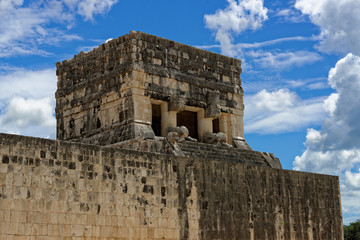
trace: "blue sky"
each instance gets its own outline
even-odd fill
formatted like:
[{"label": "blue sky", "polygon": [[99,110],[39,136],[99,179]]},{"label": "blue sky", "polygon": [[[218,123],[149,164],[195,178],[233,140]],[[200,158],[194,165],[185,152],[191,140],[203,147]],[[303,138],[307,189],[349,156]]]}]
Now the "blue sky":
[{"label": "blue sky", "polygon": [[152,0],[62,0],[23,1],[19,0],[0,0],[0,132],[12,133],[51,138],[55,138],[55,121],[54,114],[56,82],[55,63],[70,58],[81,51],[88,51],[111,38],[116,38],[132,30],[141,31],[240,59],[243,67],[242,82],[245,93],[245,138],[254,150],[274,152],[280,159],[284,168],[336,175],[340,176],[344,224],[360,218],[360,109],[359,105],[360,75],[360,0],[299,0],[285,1],[237,0]]}]

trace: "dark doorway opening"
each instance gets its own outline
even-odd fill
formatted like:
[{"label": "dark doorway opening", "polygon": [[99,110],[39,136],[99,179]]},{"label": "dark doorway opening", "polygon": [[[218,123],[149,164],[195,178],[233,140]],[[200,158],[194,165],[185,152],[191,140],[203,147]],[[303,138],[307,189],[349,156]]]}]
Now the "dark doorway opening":
[{"label": "dark doorway opening", "polygon": [[156,136],[161,136],[161,106],[157,104],[152,104],[152,128]]},{"label": "dark doorway opening", "polygon": [[213,119],[212,123],[213,121],[213,133],[217,133],[220,132],[220,123],[219,119]]},{"label": "dark doorway opening", "polygon": [[194,138],[198,139],[197,116],[197,112],[186,111],[182,111],[182,112],[177,113],[177,126],[185,126],[189,131],[189,136]]}]

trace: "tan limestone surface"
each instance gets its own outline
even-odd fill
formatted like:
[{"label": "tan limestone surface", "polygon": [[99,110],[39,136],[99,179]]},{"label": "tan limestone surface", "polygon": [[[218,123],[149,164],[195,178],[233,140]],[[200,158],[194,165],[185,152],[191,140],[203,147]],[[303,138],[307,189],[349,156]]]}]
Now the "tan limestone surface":
[{"label": "tan limestone surface", "polygon": [[164,154],[146,153],[100,146],[4,134],[0,134],[0,239],[195,239],[343,239],[339,184],[338,177],[277,169],[244,165],[233,162],[179,157]]},{"label": "tan limestone surface", "polygon": [[212,119],[220,119],[219,130],[227,134],[229,143],[232,144],[233,137],[243,137],[243,93],[240,76],[241,70],[241,64],[239,60],[196,48],[141,32],[130,32],[130,33],[108,42],[87,53],[80,53],[73,58],[57,64],[58,88],[56,95],[57,140],[68,140],[101,145],[107,145],[135,138],[140,138],[152,131],[152,104],[160,104],[162,111],[162,131],[163,137],[167,127],[176,127],[176,114],[182,110],[197,112],[199,135],[200,140],[206,131],[212,132]]}]

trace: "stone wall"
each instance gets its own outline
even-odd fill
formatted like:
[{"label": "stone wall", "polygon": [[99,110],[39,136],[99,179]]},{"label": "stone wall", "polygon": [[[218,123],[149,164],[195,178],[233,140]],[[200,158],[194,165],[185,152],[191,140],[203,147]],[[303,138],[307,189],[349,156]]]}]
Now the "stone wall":
[{"label": "stone wall", "polygon": [[112,45],[107,47],[104,45],[93,50],[90,54],[80,53],[70,60],[57,64],[58,86],[56,97],[57,138],[76,141],[80,141],[81,136],[85,142],[90,142],[104,145],[110,142],[113,143],[133,138],[134,106],[131,96],[131,92],[129,84],[131,77],[131,42],[127,41],[127,38],[119,38],[116,46]]},{"label": "stone wall", "polygon": [[12,135],[0,134],[0,239],[161,239],[342,239],[342,224],[339,185],[339,177],[243,165],[230,162],[178,157],[82,144]]},{"label": "stone wall", "polygon": [[168,155],[139,152],[114,148],[4,134],[0,134],[0,239],[194,239],[328,239],[343,239],[339,184],[338,177],[244,165],[232,162],[178,157]]},{"label": "stone wall", "polygon": [[168,126],[176,127],[176,112],[187,110],[198,112],[200,137],[204,131],[212,131],[212,119],[221,118],[220,130],[225,132],[229,138],[229,143],[232,143],[232,137],[243,137],[243,93],[240,76],[241,70],[241,64],[239,60],[206,51],[155,36],[139,32],[131,32],[126,35],[110,41],[87,53],[81,53],[70,59],[57,64],[58,88],[56,96],[57,139],[104,145],[112,144],[134,138],[141,137],[151,130],[152,118],[152,103],[163,104],[164,113],[173,112],[163,119],[163,134]]}]

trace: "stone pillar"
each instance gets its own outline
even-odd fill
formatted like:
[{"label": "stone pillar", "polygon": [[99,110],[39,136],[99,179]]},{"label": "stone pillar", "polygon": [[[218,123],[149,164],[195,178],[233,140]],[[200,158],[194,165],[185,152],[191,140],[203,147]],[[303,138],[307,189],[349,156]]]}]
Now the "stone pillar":
[{"label": "stone pillar", "polygon": [[231,144],[232,142],[231,122],[231,121],[229,113],[221,113],[219,124],[220,131],[225,133],[227,136],[227,143]]},{"label": "stone pillar", "polygon": [[243,116],[241,115],[231,114],[231,136],[236,137],[240,137],[244,138],[244,133],[243,120]]},{"label": "stone pillar", "polygon": [[147,124],[151,125],[152,117],[152,108],[151,104],[150,97],[141,95],[137,95],[135,94],[131,97],[133,97],[134,107],[134,120],[139,122],[143,122]]},{"label": "stone pillar", "polygon": [[170,127],[176,127],[177,120],[176,117],[177,112],[175,111],[168,111],[168,104],[167,102],[163,102],[162,104],[161,102],[161,135],[164,136],[165,136],[167,128]]},{"label": "stone pillar", "polygon": [[144,91],[144,86],[146,79],[147,75],[140,72],[134,71],[133,73],[131,85],[132,86],[131,91],[131,96],[133,101],[134,107],[134,138],[153,138],[155,135],[151,127],[152,117],[152,110],[151,101],[149,96],[145,96]]},{"label": "stone pillar", "polygon": [[197,125],[198,130],[198,134],[199,140],[201,140],[203,136],[206,132],[208,132],[212,133],[213,129],[213,125],[212,118],[205,118],[205,112],[203,109],[197,112],[197,117],[198,127]]}]

